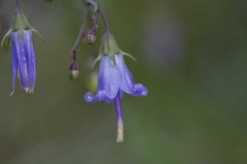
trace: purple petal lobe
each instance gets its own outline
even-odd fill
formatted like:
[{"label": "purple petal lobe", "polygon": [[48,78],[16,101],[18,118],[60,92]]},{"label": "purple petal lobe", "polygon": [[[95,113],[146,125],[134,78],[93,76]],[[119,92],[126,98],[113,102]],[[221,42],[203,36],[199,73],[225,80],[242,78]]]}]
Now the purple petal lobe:
[{"label": "purple petal lobe", "polygon": [[102,102],[111,103],[113,100],[108,97],[105,93],[104,91],[100,91],[96,93],[96,94],[95,96],[92,92],[88,92],[84,95],[84,99],[87,103]]},{"label": "purple petal lobe", "polygon": [[132,73],[129,71],[127,66],[124,61],[123,55],[120,54],[115,56],[116,62],[117,67],[121,75],[121,90],[131,95],[136,96],[146,96],[148,93],[147,89],[144,85],[140,84],[135,84]]},{"label": "purple petal lobe", "polygon": [[12,38],[12,93],[14,93],[16,85],[16,78],[18,70],[18,62],[17,57],[16,44]]},{"label": "purple petal lobe", "polygon": [[133,91],[134,91],[132,94],[132,95],[137,96],[147,96],[148,95],[148,91],[146,87],[144,85],[140,84],[135,84],[134,87]]},{"label": "purple petal lobe", "polygon": [[133,79],[133,75],[132,74],[128,69],[128,68],[125,63],[124,60],[123,56],[121,55],[115,55],[116,65],[118,69],[121,76],[121,90],[129,94],[132,94],[134,85]]},{"label": "purple petal lobe", "polygon": [[33,44],[32,37],[32,32],[28,31],[25,31],[24,40],[25,44],[25,48],[27,52],[28,65],[29,77],[29,84],[32,90],[35,88],[36,78],[36,57]]},{"label": "purple petal lobe", "polygon": [[92,103],[95,102],[95,97],[91,92],[87,92],[84,96],[84,100],[88,103]]}]

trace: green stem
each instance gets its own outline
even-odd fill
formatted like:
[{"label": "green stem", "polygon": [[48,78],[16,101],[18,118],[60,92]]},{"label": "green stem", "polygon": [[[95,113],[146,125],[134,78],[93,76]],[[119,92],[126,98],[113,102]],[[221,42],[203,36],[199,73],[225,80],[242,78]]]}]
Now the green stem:
[{"label": "green stem", "polygon": [[70,58],[71,64],[75,62],[76,62],[77,58],[77,52],[80,46],[81,41],[85,34],[85,32],[84,23],[83,23],[80,28],[80,31],[75,41],[70,53]]},{"label": "green stem", "polygon": [[100,14],[101,14],[105,29],[105,32],[110,32],[111,30],[110,29],[110,25],[108,17],[106,15],[102,9],[101,7],[99,10]]},{"label": "green stem", "polygon": [[83,23],[80,28],[79,34],[78,35],[76,39],[72,48],[72,50],[76,50],[77,51],[80,45],[81,40],[83,37],[85,32],[84,23]]}]

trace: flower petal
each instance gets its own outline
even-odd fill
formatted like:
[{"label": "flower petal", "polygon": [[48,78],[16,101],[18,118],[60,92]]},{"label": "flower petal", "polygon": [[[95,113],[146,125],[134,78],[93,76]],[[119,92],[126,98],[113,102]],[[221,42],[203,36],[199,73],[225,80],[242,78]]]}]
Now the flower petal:
[{"label": "flower petal", "polygon": [[14,93],[16,85],[16,79],[18,68],[17,52],[15,51],[17,51],[16,48],[16,42],[14,41],[14,37],[12,40],[12,44],[11,42],[12,46],[12,91],[11,95]]},{"label": "flower petal", "polygon": [[30,30],[23,30],[25,31],[12,32],[11,36],[12,44],[12,66],[13,78],[12,86],[14,89],[15,85],[14,82],[16,78],[16,74],[18,74],[19,75],[21,87],[27,92],[30,93],[34,90],[36,79],[36,57],[33,45],[32,36],[32,31]]},{"label": "flower petal", "polygon": [[29,88],[28,87],[29,81],[28,70],[26,50],[24,46],[24,35],[23,37],[22,33],[17,32],[13,32],[12,35],[12,41],[14,42],[16,55],[18,62],[18,71],[20,78],[21,85],[23,89]]},{"label": "flower petal", "polygon": [[148,89],[142,84],[135,84],[134,86],[133,93],[130,95],[137,96],[147,96],[148,94]]},{"label": "flower petal", "polygon": [[121,79],[119,72],[112,60],[109,56],[103,56],[100,63],[99,73],[98,82],[99,82],[97,92],[103,92],[107,98],[108,99],[112,100],[116,97],[119,90],[120,89]]},{"label": "flower petal", "polygon": [[32,89],[33,90],[35,86],[36,78],[36,57],[33,44],[32,36],[32,32],[30,31],[25,31],[24,38],[25,47],[27,54],[28,64],[29,80],[30,89]]},{"label": "flower petal", "polygon": [[96,93],[98,94],[95,95],[91,92],[87,92],[84,96],[84,100],[88,103],[94,103],[100,101],[98,102],[103,102],[110,103],[114,100],[113,99],[109,99],[109,98],[104,91],[100,91]]},{"label": "flower petal", "polygon": [[133,80],[133,76],[131,72],[129,71],[127,66],[126,65],[124,61],[123,55],[115,55],[116,65],[116,66],[118,69],[121,76],[121,84],[120,86],[122,91],[127,92],[125,93],[131,94],[133,91],[134,84]]},{"label": "flower petal", "polygon": [[144,85],[140,84],[135,84],[132,73],[130,72],[127,66],[124,61],[123,55],[119,54],[120,55],[116,55],[115,58],[117,67],[121,75],[121,90],[131,95],[136,96],[146,96],[148,94],[148,90],[147,89]]}]

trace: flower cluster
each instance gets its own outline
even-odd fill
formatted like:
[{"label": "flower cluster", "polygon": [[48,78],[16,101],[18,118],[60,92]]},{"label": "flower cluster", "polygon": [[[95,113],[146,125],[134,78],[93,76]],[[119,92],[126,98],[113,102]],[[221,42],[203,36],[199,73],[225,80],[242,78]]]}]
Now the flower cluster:
[{"label": "flower cluster", "polygon": [[[97,84],[97,88],[95,92],[87,92],[84,96],[84,100],[89,103],[102,102],[113,104],[114,106],[117,119],[117,142],[124,142],[124,127],[122,101],[123,97],[126,94],[134,96],[147,96],[148,92],[147,88],[143,84],[135,82],[133,76],[125,62],[124,57],[129,57],[134,60],[132,56],[120,49],[110,29],[109,21],[98,4],[96,0],[84,0],[87,11],[86,25],[81,26],[80,32],[70,53],[70,64],[69,68],[71,72],[71,77],[75,79],[79,77],[79,65],[77,61],[77,55],[80,42],[83,41],[89,44],[94,44],[97,40],[97,35],[100,17],[104,24],[105,30],[101,36],[101,43],[99,49],[99,54],[93,65],[96,65],[99,61],[99,68],[97,72],[96,82],[93,84]],[[36,55],[33,42],[33,33],[37,32],[30,24],[20,8],[19,0],[16,0],[17,6],[15,21],[10,29],[3,38],[2,43],[3,45],[9,41],[11,45],[12,55],[12,95],[14,94],[16,86],[16,81],[19,80],[21,88],[25,93],[30,94],[34,92],[36,81]]]},{"label": "flower cluster", "polygon": [[99,6],[96,0],[85,0],[86,7],[88,12],[87,16],[91,23],[87,23],[87,29],[83,24],[77,39],[71,51],[72,64],[70,65],[70,69],[73,76],[76,69],[76,78],[78,74],[78,65],[76,61],[76,54],[79,46],[80,40],[89,42],[91,40],[90,44],[93,44],[96,40],[97,29],[100,18],[104,24],[105,30],[101,37],[101,43],[99,49],[99,54],[95,61],[93,65],[99,62],[99,67],[97,75],[97,88],[95,92],[88,91],[84,96],[84,100],[89,103],[102,102],[110,103],[114,104],[115,111],[117,119],[117,137],[116,141],[119,143],[124,141],[124,125],[123,116],[122,101],[124,94],[135,96],[146,96],[148,92],[147,88],[143,84],[135,83],[134,79],[132,74],[125,63],[124,58],[126,56],[130,58],[136,60],[132,56],[125,52],[120,49],[113,35],[110,30],[110,25],[108,20],[106,16],[102,10]]},{"label": "flower cluster", "polygon": [[119,143],[124,141],[124,130],[123,115],[122,102],[122,98],[124,94],[128,94],[134,96],[147,96],[148,92],[147,88],[142,84],[134,82],[133,76],[126,65],[124,60],[124,56],[132,56],[119,49],[118,45],[111,32],[107,30],[103,35],[98,58],[96,59],[100,62],[98,74],[98,85],[96,93],[88,92],[84,95],[85,101],[89,103],[100,102],[113,103],[114,105],[116,115],[117,119],[117,137],[116,141]]}]

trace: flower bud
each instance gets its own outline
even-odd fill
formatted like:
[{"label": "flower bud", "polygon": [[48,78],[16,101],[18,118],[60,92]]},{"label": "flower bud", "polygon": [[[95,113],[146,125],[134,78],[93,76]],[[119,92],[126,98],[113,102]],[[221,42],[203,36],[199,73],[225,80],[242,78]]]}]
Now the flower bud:
[{"label": "flower bud", "polygon": [[72,63],[70,66],[70,75],[71,79],[78,79],[79,77],[79,64],[77,63]]},{"label": "flower bud", "polygon": [[90,73],[90,75],[87,86],[90,91],[95,92],[97,90],[98,82],[98,73],[97,72],[94,72]]}]

